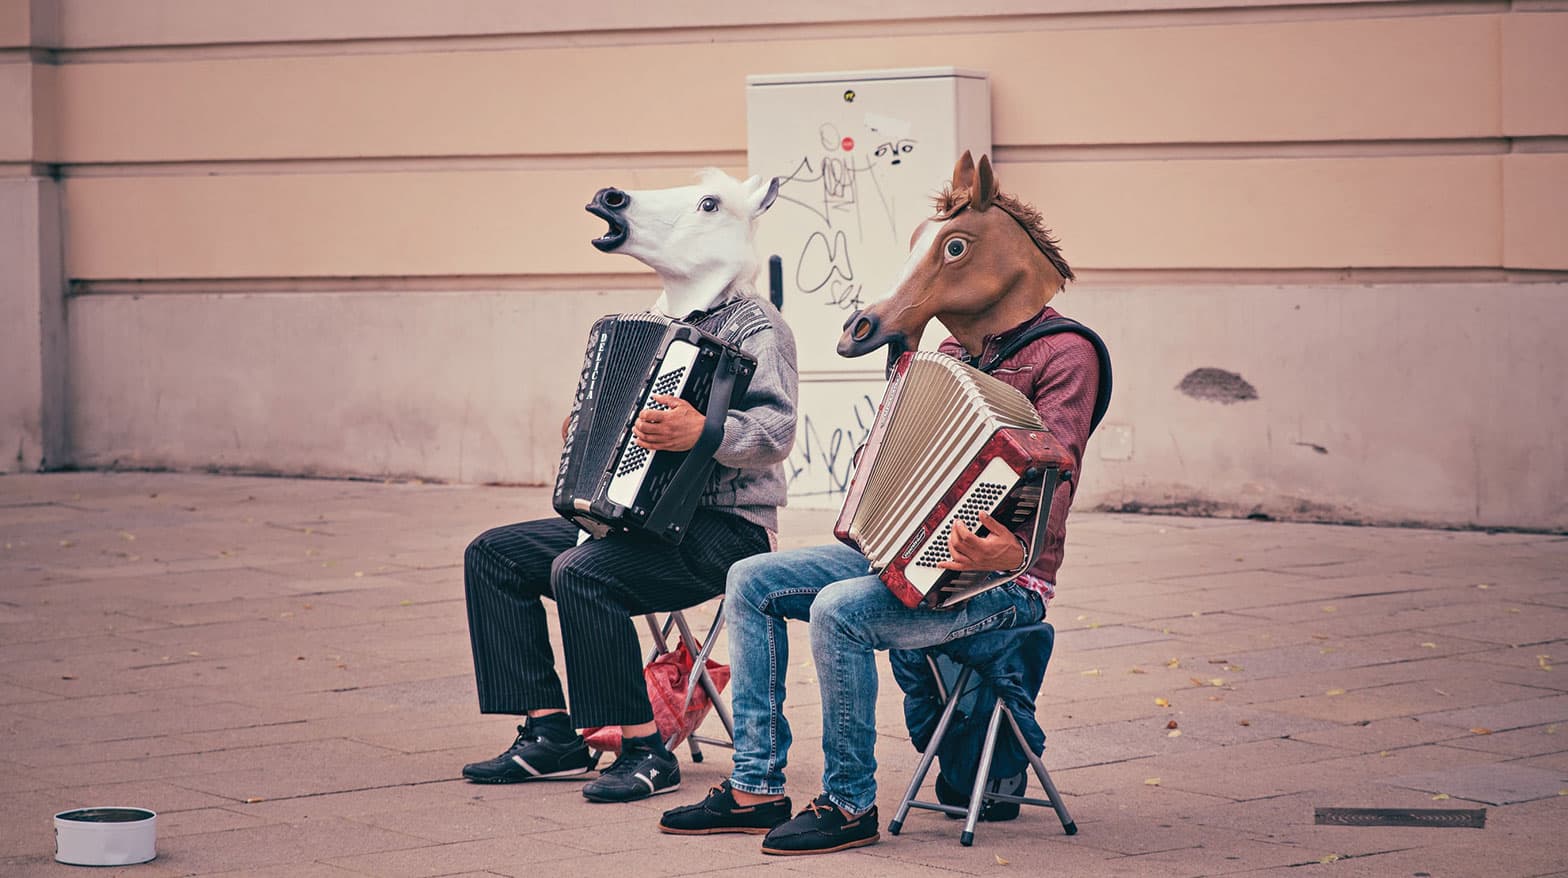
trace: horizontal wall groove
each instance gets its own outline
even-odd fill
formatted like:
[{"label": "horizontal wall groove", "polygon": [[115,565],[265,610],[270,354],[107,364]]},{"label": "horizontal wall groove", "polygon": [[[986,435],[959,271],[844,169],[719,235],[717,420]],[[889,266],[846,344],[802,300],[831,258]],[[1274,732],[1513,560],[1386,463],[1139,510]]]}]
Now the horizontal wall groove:
[{"label": "horizontal wall groove", "polygon": [[323,174],[451,171],[455,172],[509,170],[535,171],[607,169],[611,170],[668,168],[745,167],[745,150],[720,151],[680,151],[565,154],[377,156],[85,163],[61,165],[62,177],[121,177],[295,174]]},{"label": "horizontal wall groove", "polygon": [[1046,30],[1143,28],[1505,13],[1511,9],[1508,0],[1410,0],[1406,2],[1347,2],[1339,3],[1291,3],[1222,7],[1199,4],[1169,9],[1117,10],[1081,10],[989,15],[830,21],[779,21],[774,23],[409,36],[360,37],[81,47],[62,46],[52,50],[56,64],[178,61],[358,54],[389,54],[570,48],[581,49],[635,45],[773,41],[803,39],[849,39]]},{"label": "horizontal wall groove", "polygon": [[[128,177],[429,172],[580,170],[604,169],[608,170],[718,167],[744,169],[748,157],[745,150],[561,154],[378,156],[84,163],[58,165],[59,177]],[[999,163],[1370,158],[1568,153],[1568,136],[1524,137],[1322,141],[996,145],[991,155]],[[28,164],[44,177],[54,173],[54,166]],[[26,163],[0,163],[0,175],[12,167]]]},{"label": "horizontal wall groove", "polygon": [[[651,272],[619,274],[474,275],[351,277],[124,279],[72,280],[69,292],[71,298],[203,295],[208,296],[358,294],[415,294],[541,292],[655,291],[660,284]],[[1075,268],[1079,280],[1068,288],[1147,286],[1224,286],[1361,285],[1556,283],[1568,282],[1568,271],[1522,270],[1490,267],[1446,268],[1250,269],[1105,269]]]},{"label": "horizontal wall groove", "polygon": [[77,279],[70,282],[68,295],[74,298],[101,296],[319,294],[446,293],[532,291],[553,292],[588,292],[618,290],[655,290],[659,288],[658,277],[648,270],[616,274],[604,273],[517,275],[450,275],[404,276],[207,278],[149,279]]}]

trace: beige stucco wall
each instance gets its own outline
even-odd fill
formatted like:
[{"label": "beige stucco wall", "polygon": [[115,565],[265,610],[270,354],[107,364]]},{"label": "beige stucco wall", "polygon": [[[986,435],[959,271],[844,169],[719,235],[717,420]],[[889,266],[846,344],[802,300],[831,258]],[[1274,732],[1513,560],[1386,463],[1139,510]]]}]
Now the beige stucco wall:
[{"label": "beige stucco wall", "polygon": [[[7,259],[1,316],[37,314],[45,329],[0,321],[0,365],[27,379],[0,390],[0,440],[54,441],[75,465],[232,469],[541,483],[553,474],[556,432],[586,325],[599,314],[651,301],[653,277],[585,245],[600,227],[580,206],[597,187],[676,184],[699,165],[745,168],[745,74],[934,65],[972,66],[990,73],[995,152],[1003,185],[1042,207],[1083,279],[1059,304],[1104,332],[1116,353],[1118,396],[1085,476],[1083,503],[1362,520],[1568,529],[1568,456],[1562,438],[1568,297],[1568,5],[1502,4],[982,0],[956,13],[933,0],[898,4],[710,2],[559,4],[393,0],[145,0],[0,0],[0,210],[19,209],[63,248],[9,235],[0,247],[39,254],[27,295]],[[1200,366],[1236,372],[1258,389],[1258,400],[1228,404],[1191,398],[1175,387]],[[41,452],[0,455],[0,470],[62,462]],[[47,397],[66,417],[46,429]]]}]

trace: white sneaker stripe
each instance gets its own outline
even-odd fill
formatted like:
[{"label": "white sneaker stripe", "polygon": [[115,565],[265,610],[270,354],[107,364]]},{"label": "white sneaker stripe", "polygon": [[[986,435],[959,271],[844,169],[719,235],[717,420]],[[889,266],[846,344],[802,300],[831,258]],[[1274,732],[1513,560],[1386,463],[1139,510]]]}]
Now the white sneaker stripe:
[{"label": "white sneaker stripe", "polygon": [[650,793],[656,792],[656,788],[653,782],[647,777],[642,774],[634,774],[633,776],[647,785]]},{"label": "white sneaker stripe", "polygon": [[539,776],[541,773],[518,755],[513,755],[511,758],[514,762],[532,775]]}]

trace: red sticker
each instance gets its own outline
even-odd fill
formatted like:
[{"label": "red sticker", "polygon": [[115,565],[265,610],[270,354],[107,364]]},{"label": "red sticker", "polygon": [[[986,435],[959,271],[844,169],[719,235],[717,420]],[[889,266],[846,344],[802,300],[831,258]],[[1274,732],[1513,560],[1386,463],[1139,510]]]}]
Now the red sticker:
[{"label": "red sticker", "polygon": [[841,146],[844,151],[852,151],[854,147],[854,140],[850,137],[845,136],[841,142]]}]

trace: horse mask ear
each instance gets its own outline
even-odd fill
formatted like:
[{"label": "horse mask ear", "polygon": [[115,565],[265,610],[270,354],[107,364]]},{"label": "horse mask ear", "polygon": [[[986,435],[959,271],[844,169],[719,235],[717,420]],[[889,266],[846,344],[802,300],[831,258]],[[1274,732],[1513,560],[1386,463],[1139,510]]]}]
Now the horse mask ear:
[{"label": "horse mask ear", "polygon": [[762,177],[758,175],[750,178],[745,183],[748,194],[748,201],[752,203],[750,216],[754,219],[760,216],[768,210],[777,198],[780,186],[780,181],[779,177],[773,177],[764,183]]},{"label": "horse mask ear", "polygon": [[968,190],[972,191],[974,182],[975,166],[970,150],[966,150],[955,165],[951,182],[951,190],[955,193],[962,190]]},{"label": "horse mask ear", "polygon": [[984,211],[990,206],[998,193],[998,189],[993,170],[987,156],[981,156],[976,173],[976,183],[975,188],[971,190],[971,205],[978,211]]}]

